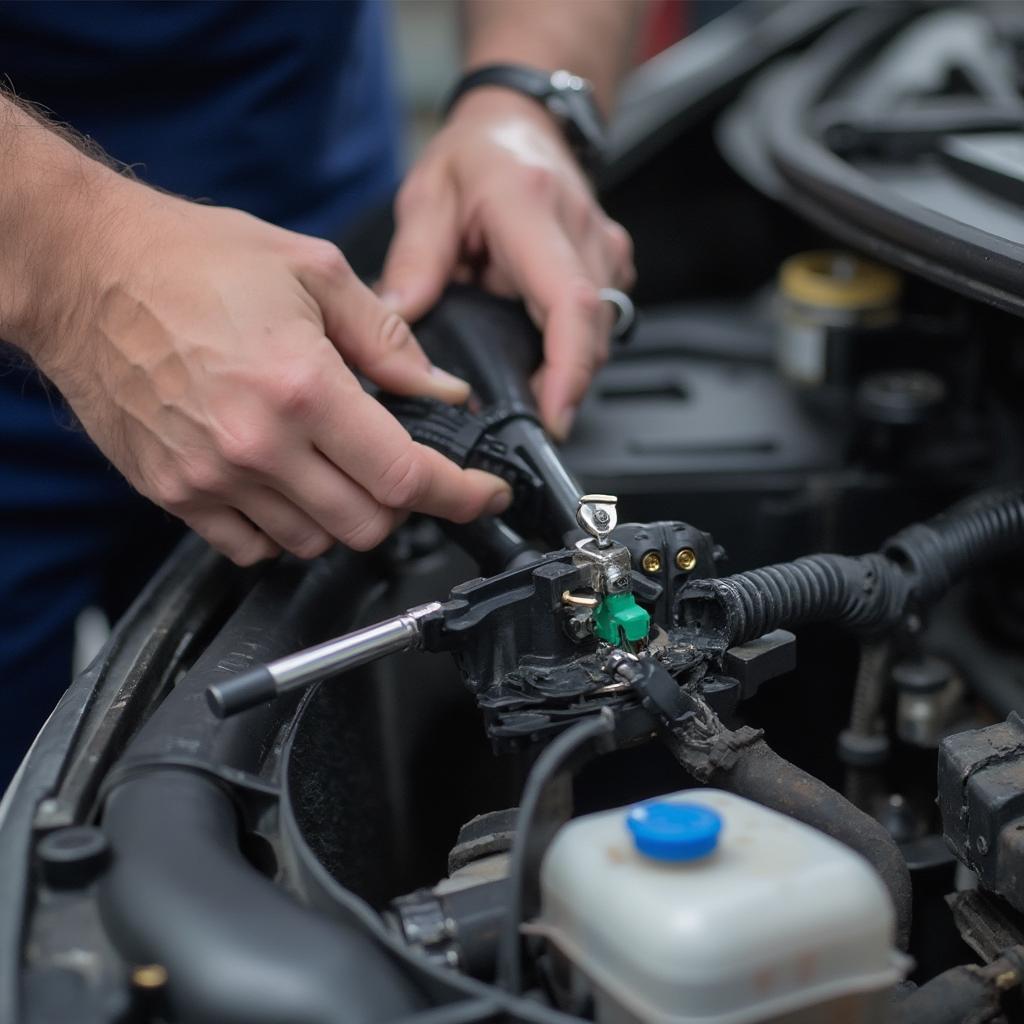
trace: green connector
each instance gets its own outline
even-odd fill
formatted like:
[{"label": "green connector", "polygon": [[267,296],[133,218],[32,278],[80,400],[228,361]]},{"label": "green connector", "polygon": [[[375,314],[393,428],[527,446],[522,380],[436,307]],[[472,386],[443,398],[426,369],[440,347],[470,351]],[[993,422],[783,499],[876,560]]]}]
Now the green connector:
[{"label": "green connector", "polygon": [[605,596],[593,612],[594,633],[600,639],[612,644],[619,645],[622,636],[632,644],[647,638],[650,626],[650,617],[647,611],[638,605],[632,593],[624,593]]}]

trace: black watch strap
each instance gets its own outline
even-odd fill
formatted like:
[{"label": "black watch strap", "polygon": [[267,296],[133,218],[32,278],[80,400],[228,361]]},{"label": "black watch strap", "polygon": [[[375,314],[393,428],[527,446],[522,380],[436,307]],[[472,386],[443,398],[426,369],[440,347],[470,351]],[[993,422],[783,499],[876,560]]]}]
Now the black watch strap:
[{"label": "black watch strap", "polygon": [[600,165],[605,143],[605,124],[594,100],[592,87],[586,79],[564,70],[548,72],[524,65],[510,64],[494,64],[481,67],[469,72],[457,83],[445,107],[446,115],[466,92],[481,86],[496,86],[513,90],[536,100],[560,121],[570,146],[587,172],[594,172]]}]

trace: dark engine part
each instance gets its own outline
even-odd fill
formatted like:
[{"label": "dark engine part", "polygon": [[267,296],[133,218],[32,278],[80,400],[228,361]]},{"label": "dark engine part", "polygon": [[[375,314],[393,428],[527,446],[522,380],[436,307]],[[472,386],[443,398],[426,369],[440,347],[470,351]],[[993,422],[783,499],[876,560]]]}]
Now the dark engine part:
[{"label": "dark engine part", "polygon": [[340,1020],[379,1023],[426,1005],[412,981],[356,927],[311,913],[249,865],[239,863],[236,813],[230,796],[213,780],[191,771],[155,770],[117,787],[107,800],[103,829],[117,852],[117,862],[100,887],[100,901],[109,935],[129,962],[163,965],[170,980],[163,994],[169,1014],[205,1024],[223,1024],[286,1020],[306,1024],[331,1024]]},{"label": "dark engine part", "polygon": [[998,894],[1019,911],[1024,911],[1024,722],[1018,714],[1012,712],[1008,721],[982,729],[958,733],[943,740],[939,757],[938,798],[945,837],[959,860],[977,874],[980,883],[987,891]]},{"label": "dark engine part", "polygon": [[982,567],[1000,557],[1019,550],[1024,539],[1024,499],[1020,491],[974,499],[928,522],[906,528],[885,544],[882,553],[853,557],[820,554],[718,580],[698,581],[689,585],[680,597],[680,618],[685,622],[721,636],[730,644],[744,642],[778,627],[829,621],[869,634],[893,629],[904,616],[937,599],[969,569]]}]

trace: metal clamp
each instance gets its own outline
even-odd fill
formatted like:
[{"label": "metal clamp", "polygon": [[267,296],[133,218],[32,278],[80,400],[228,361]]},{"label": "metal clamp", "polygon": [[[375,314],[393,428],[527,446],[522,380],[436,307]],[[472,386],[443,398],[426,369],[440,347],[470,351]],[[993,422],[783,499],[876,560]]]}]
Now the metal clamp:
[{"label": "metal clamp", "polygon": [[606,547],[610,543],[608,538],[617,525],[616,496],[601,494],[590,494],[579,497],[576,516],[579,527],[596,539],[599,547]]}]

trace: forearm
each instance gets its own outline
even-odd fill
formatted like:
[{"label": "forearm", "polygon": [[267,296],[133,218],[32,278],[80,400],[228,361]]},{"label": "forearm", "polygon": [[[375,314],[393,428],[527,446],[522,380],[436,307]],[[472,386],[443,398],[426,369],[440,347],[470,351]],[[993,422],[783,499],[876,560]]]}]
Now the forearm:
[{"label": "forearm", "polygon": [[109,211],[117,196],[132,185],[110,168],[89,155],[54,128],[0,92],[0,328],[0,336],[38,358],[56,326],[47,314],[57,295],[80,286],[83,269],[74,252],[90,244],[90,231]]},{"label": "forearm", "polygon": [[610,112],[619,80],[628,68],[636,24],[644,8],[642,0],[475,0],[466,0],[464,5],[465,25],[464,63],[467,70],[490,63],[522,63],[545,69],[565,68],[590,80],[593,85],[598,103],[606,113]]}]

